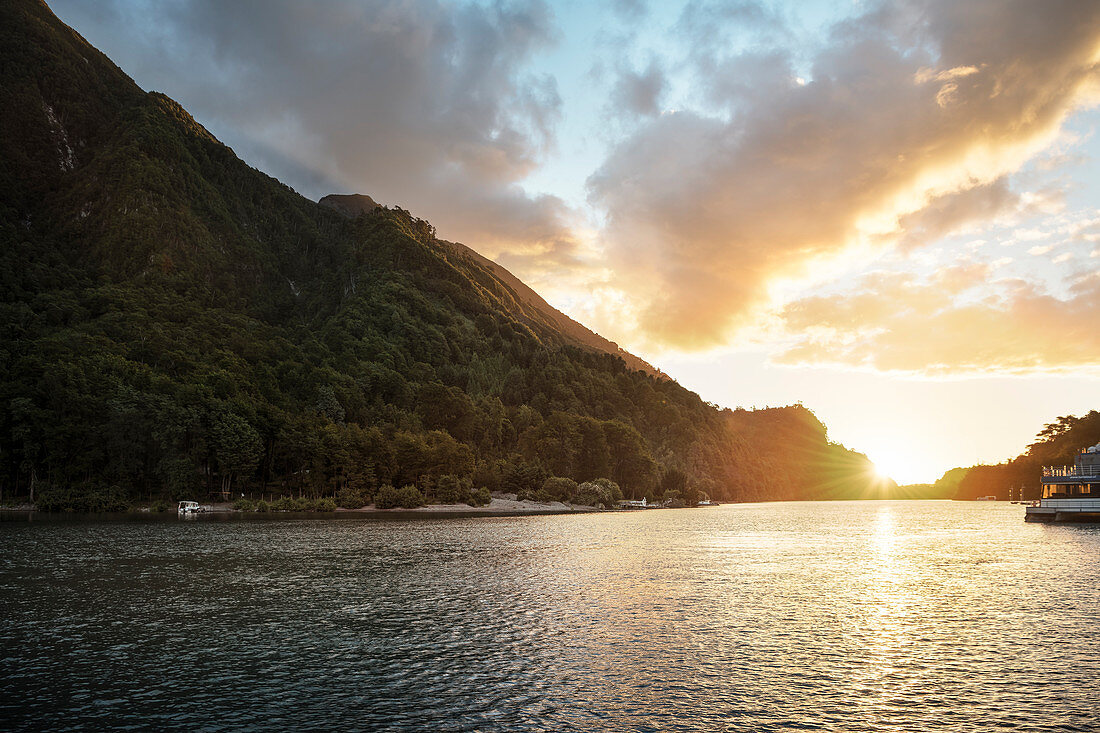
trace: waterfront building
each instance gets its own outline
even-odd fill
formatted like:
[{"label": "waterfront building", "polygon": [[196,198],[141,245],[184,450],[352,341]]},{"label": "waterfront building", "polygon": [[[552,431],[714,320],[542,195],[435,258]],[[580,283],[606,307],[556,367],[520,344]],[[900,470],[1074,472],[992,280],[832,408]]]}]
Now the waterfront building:
[{"label": "waterfront building", "polygon": [[1043,467],[1041,479],[1042,493],[1039,501],[1026,508],[1025,520],[1039,522],[1100,522],[1100,443],[1080,450],[1076,456],[1073,466]]}]

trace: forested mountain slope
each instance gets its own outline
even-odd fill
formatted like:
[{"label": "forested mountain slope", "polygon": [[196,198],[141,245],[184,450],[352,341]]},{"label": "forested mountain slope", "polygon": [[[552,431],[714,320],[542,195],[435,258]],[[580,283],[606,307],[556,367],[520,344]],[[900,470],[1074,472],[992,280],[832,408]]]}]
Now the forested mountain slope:
[{"label": "forested mountain slope", "polygon": [[1073,466],[1076,454],[1083,448],[1092,446],[1100,442],[1100,412],[1093,410],[1082,416],[1061,416],[1041,429],[1024,453],[1004,463],[952,469],[944,476],[955,475],[957,483],[956,499],[973,499],[979,496],[997,496],[1000,500],[1017,499],[1038,499],[1041,493],[1040,479],[1043,466]]},{"label": "forested mountain slope", "polygon": [[748,500],[849,496],[869,489],[867,459],[828,442],[822,423],[801,406],[750,412],[715,409],[673,381],[636,369],[560,320],[557,313],[470,249],[438,240],[431,225],[398,208],[372,207],[352,215],[311,201],[244,163],[168,97],[141,88],[36,0],[8,0],[0,6],[0,372],[0,480],[7,496],[49,488],[71,494],[182,497],[235,488],[327,495],[351,488],[369,498],[386,485],[417,484],[429,497],[456,478],[480,486],[537,492],[548,477],[611,478],[634,497],[671,490]]},{"label": "forested mountain slope", "polygon": [[[662,372],[640,358],[624,350],[614,343],[604,338],[552,307],[535,291],[520,280],[505,268],[462,244],[436,239],[437,244],[450,248],[460,260],[464,258],[472,260],[473,264],[490,272],[510,294],[513,300],[510,311],[513,315],[522,314],[536,318],[547,324],[569,342],[621,357],[629,368],[645,371],[656,376],[664,376]],[[345,195],[332,194],[321,198],[320,203],[353,218],[362,214],[372,212],[380,206],[369,196],[361,194]]]}]

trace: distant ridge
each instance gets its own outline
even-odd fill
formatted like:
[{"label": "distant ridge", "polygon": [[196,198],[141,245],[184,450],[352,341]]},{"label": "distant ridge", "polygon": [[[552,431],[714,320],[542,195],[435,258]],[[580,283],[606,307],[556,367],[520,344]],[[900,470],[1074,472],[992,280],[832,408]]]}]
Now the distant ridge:
[{"label": "distant ridge", "polygon": [[[535,291],[502,266],[463,244],[444,240],[436,240],[442,245],[450,247],[457,256],[469,258],[492,272],[504,285],[510,289],[518,304],[534,310],[563,335],[577,344],[622,358],[629,368],[642,371],[662,379],[668,379],[667,375],[647,362],[584,326],[553,307]],[[375,210],[383,206],[366,194],[330,194],[320,198],[319,203],[352,218]]]}]

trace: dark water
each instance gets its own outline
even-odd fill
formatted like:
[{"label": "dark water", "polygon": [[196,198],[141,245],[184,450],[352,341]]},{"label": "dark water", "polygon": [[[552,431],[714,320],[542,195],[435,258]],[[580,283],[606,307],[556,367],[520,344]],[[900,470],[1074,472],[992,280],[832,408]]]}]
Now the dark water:
[{"label": "dark water", "polygon": [[1100,527],[1024,525],[1022,507],[993,503],[870,502],[739,505],[694,510],[516,518],[280,521],[7,522],[0,525],[0,728],[8,730],[91,728],[454,730],[1093,730],[1100,724]]}]

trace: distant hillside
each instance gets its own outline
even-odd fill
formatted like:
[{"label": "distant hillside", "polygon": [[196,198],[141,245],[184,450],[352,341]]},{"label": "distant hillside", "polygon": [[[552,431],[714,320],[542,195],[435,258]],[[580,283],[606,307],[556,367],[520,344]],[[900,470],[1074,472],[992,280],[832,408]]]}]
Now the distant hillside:
[{"label": "distant hillside", "polygon": [[1100,412],[1093,410],[1080,417],[1062,416],[1043,427],[1025,453],[1005,463],[953,469],[944,475],[955,479],[957,487],[954,498],[967,500],[982,496],[996,496],[1003,501],[1009,499],[1011,489],[1013,499],[1021,498],[1018,492],[1022,490],[1022,499],[1038,499],[1041,492],[1040,479],[1042,466],[1073,466],[1077,451],[1100,442]]},{"label": "distant hillside", "polygon": [[198,498],[223,491],[378,499],[397,486],[428,500],[468,495],[479,487],[595,501],[594,478],[609,477],[629,496],[711,496],[729,501],[864,496],[875,487],[867,458],[828,441],[824,426],[802,406],[759,411],[720,410],[557,311],[504,269],[463,246],[439,240],[430,224],[400,209],[378,206],[368,197],[328,197],[319,205],[244,163],[168,96],[143,90],[36,0],[7,0],[0,10],[0,330],[0,486],[6,495],[49,495],[53,506],[101,508],[139,497]]}]

